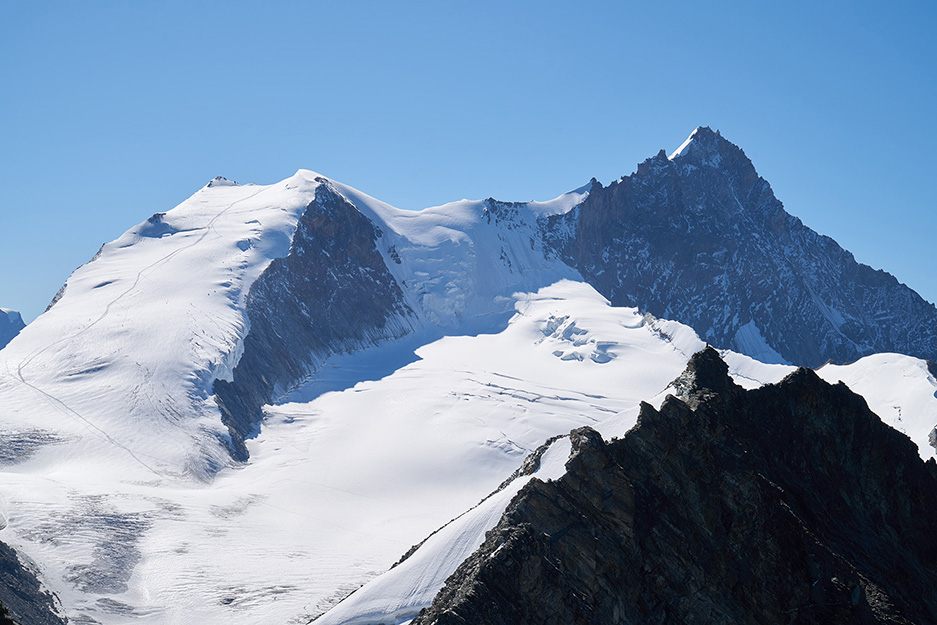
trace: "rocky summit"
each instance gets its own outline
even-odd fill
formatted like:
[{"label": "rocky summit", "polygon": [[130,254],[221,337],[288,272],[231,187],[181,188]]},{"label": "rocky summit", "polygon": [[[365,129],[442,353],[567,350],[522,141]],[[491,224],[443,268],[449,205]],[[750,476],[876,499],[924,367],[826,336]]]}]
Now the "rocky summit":
[{"label": "rocky summit", "polygon": [[571,432],[572,452],[565,476],[549,481],[532,480],[518,494],[480,548],[462,564],[413,625],[443,624],[782,623],[937,623],[937,464],[920,460],[907,437],[883,424],[859,397],[840,384],[833,387],[803,368],[776,384],[745,392],[733,383],[717,353],[711,347],[695,355],[659,410],[643,404],[638,424],[621,438],[606,442],[588,427]]},{"label": "rocky summit", "polygon": [[860,263],[832,239],[815,232],[787,212],[742,149],[707,127],[701,127],[670,157],[663,151],[639,165],[636,172],[605,187],[594,182],[588,197],[569,213],[549,218],[545,235],[554,249],[591,284],[616,305],[636,306],[657,316],[687,323],[713,345],[745,353],[763,361],[816,367],[829,360],[848,363],[868,354],[888,351],[937,361],[937,308],[889,274]]}]

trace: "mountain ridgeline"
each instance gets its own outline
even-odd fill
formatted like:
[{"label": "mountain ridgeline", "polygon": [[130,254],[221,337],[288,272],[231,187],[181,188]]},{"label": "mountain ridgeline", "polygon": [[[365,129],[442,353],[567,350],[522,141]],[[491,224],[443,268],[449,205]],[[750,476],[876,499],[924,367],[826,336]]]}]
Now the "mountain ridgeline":
[{"label": "mountain ridgeline", "polygon": [[707,623],[888,624],[934,623],[937,609],[937,464],[922,461],[908,438],[885,425],[844,385],[831,386],[804,368],[777,384],[746,392],[734,385],[716,351],[709,348],[695,355],[675,385],[679,397],[667,397],[659,411],[644,403],[636,426],[621,438],[606,442],[588,426],[571,432],[572,450],[565,475],[551,481],[532,480],[519,492],[479,549],[460,566],[413,625],[613,623]]},{"label": "mountain ridgeline", "polygon": [[232,381],[217,380],[214,388],[223,419],[231,434],[233,455],[240,459],[248,458],[244,441],[257,427],[262,417],[261,407],[316,369],[316,365],[331,354],[357,350],[382,340],[399,337],[409,332],[412,311],[403,300],[403,294],[384,264],[376,246],[382,232],[321,178],[315,198],[300,218],[288,257],[274,260],[252,286],[247,301],[247,312],[251,322],[251,330],[245,339],[244,352],[235,369]]},{"label": "mountain ridgeline", "polygon": [[[308,169],[268,186],[216,179],[176,206],[129,229],[71,275],[49,309],[0,349],[0,569],[0,622],[41,623],[313,622],[365,625],[419,618],[417,623],[934,623],[937,613],[937,472],[927,440],[937,419],[935,367],[915,356],[937,362],[937,310],[888,274],[872,270],[786,213],[740,149],[703,127],[669,158],[661,152],[612,185],[593,183],[544,202],[460,201],[419,211],[400,210]],[[762,360],[814,365],[886,351],[844,366],[796,370],[742,357],[732,349]],[[374,576],[446,519],[454,519],[386,574]],[[549,440],[529,472],[504,481],[530,451]],[[502,481],[504,489],[465,512]]]},{"label": "mountain ridgeline", "polygon": [[564,260],[579,270],[585,279],[616,305],[636,306],[659,317],[677,320],[694,328],[702,338],[716,346],[745,353],[760,360],[816,367],[827,361],[850,362],[875,352],[896,352],[932,360],[937,359],[937,309],[891,275],[862,264],[830,238],[818,234],[787,212],[741,149],[708,128],[698,128],[685,148],[668,158],[663,151],[639,165],[637,172],[605,187],[596,183],[584,202],[568,213],[549,218],[544,234]]},{"label": "mountain ridgeline", "polygon": [[[743,353],[765,362],[817,367],[828,361],[851,362],[873,353],[896,352],[937,362],[937,308],[889,274],[862,264],[830,238],[817,234],[788,213],[742,150],[714,131],[702,126],[669,158],[663,151],[639,165],[636,172],[605,187],[597,182],[564,196],[575,199],[543,209],[545,203],[463,202],[402,216],[362,208],[360,195],[318,176],[319,192],[300,219],[288,258],[274,260],[251,288],[246,302],[250,328],[233,381],[217,380],[214,390],[231,435],[235,458],[247,457],[243,441],[260,424],[262,404],[273,402],[316,371],[319,364],[332,354],[353,351],[439,322],[439,305],[451,316],[492,284],[515,285],[494,297],[504,299],[517,290],[545,286],[551,262],[573,269],[616,306],[635,306],[655,316],[688,324],[709,344]],[[400,224],[426,217],[451,245],[410,240]],[[497,241],[491,251],[483,246],[487,240]],[[537,277],[517,278],[526,270]],[[477,211],[466,223],[464,214]]]}]

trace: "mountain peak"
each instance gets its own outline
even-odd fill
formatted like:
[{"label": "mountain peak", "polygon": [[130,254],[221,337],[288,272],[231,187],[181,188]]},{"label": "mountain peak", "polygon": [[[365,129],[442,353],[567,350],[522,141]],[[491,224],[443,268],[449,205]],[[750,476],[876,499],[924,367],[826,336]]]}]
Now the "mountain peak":
[{"label": "mountain peak", "polygon": [[678,396],[692,405],[698,403],[699,398],[713,393],[728,393],[733,389],[737,388],[729,375],[728,367],[721,357],[717,350],[708,345],[704,349],[696,353],[691,357],[685,370],[672,384]]},{"label": "mountain peak", "polygon": [[718,155],[727,148],[739,148],[724,138],[718,130],[713,130],[707,126],[698,126],[689,136],[668,158],[671,162],[677,158],[692,155],[702,155],[704,162],[711,162],[718,159],[708,158],[712,155]]}]

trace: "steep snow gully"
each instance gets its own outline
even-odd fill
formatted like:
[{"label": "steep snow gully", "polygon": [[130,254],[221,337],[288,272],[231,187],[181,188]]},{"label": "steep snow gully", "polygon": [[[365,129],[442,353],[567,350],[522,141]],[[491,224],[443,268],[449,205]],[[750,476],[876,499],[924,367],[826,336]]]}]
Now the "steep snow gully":
[{"label": "steep snow gully", "polygon": [[[429,609],[451,575],[490,545],[494,526],[510,535],[521,493],[563,481],[582,441],[620,436],[682,391],[672,383],[707,343],[717,347],[734,383],[749,390],[780,382],[802,364],[858,393],[883,422],[909,436],[923,460],[935,457],[929,440],[937,421],[937,310],[891,276],[857,263],[852,255],[787,213],[741,150],[710,129],[701,127],[670,157],[660,153],[608,187],[594,181],[550,201],[521,203],[465,200],[416,212],[400,210],[307,169],[277,184],[261,186],[216,179],[179,205],[132,228],[72,274],[44,315],[5,338],[0,354],[0,542],[26,603],[0,592],[0,601],[18,622],[136,623],[397,623]],[[917,597],[898,589],[888,597]]]}]

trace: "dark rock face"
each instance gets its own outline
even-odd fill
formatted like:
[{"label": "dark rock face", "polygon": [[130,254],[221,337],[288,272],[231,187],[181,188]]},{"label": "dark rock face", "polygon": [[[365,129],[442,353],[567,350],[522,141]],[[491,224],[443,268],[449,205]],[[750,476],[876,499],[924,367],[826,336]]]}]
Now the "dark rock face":
[{"label": "dark rock face", "polygon": [[42,590],[40,583],[34,574],[20,563],[15,551],[4,543],[0,543],[0,625],[63,625],[66,621],[55,613],[55,604],[53,596]]},{"label": "dark rock face", "polygon": [[234,372],[234,382],[219,380],[213,385],[217,401],[233,441],[233,456],[246,460],[247,452],[243,442],[257,427],[262,418],[261,407],[313,372],[319,362],[331,355],[364,347],[385,339],[400,337],[410,331],[413,312],[404,301],[403,294],[377,250],[376,241],[383,234],[322,178],[315,197],[300,218],[288,256],[273,261],[251,287],[247,300],[250,329],[245,339],[243,354]]},{"label": "dark rock face", "polygon": [[937,309],[891,275],[859,263],[833,240],[818,234],[787,213],[741,149],[707,128],[700,128],[687,150],[671,162],[663,152],[639,165],[637,172],[604,188],[596,182],[584,203],[566,215],[552,217],[544,222],[545,242],[615,305],[636,306],[657,316],[687,323],[711,344],[771,360],[770,350],[759,349],[757,334],[788,363],[816,367],[829,360],[846,363],[872,353],[889,351],[937,360]]},{"label": "dark rock face", "polygon": [[886,426],[844,385],[830,386],[808,370],[800,369],[779,384],[745,392],[731,382],[714,349],[695,355],[677,385],[682,399],[669,397],[658,411],[644,404],[637,426],[621,439],[606,443],[589,427],[572,432],[573,451],[564,476],[551,482],[531,481],[517,496],[479,550],[464,562],[414,624],[492,624],[651,623],[724,624],[937,623],[937,464],[921,461],[911,440]]}]

